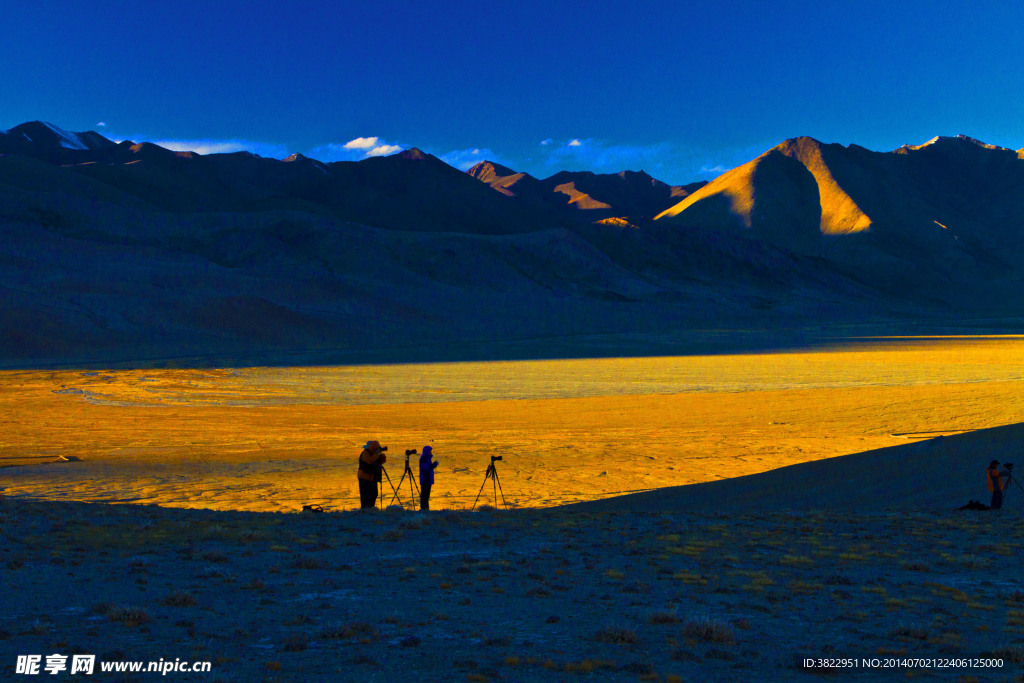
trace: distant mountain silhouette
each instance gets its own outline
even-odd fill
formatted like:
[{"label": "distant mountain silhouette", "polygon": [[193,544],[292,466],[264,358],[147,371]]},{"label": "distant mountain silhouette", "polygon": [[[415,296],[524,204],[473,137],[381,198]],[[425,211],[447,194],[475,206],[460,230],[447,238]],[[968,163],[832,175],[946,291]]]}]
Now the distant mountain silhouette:
[{"label": "distant mountain silhouette", "polygon": [[467,170],[469,174],[502,193],[534,206],[546,205],[557,209],[576,222],[594,222],[614,217],[641,219],[651,219],[694,191],[707,184],[703,181],[684,186],[670,186],[642,172],[624,171],[617,174],[597,174],[590,172],[560,172],[541,181],[525,173],[519,173],[494,162],[484,161]]},{"label": "distant mountain silhouette", "polygon": [[245,152],[204,155],[129,141],[116,143],[96,133],[72,133],[35,121],[0,134],[0,365],[78,364],[146,361],[201,363],[352,362],[359,359],[458,358],[463,353],[502,356],[501,349],[529,347],[535,355],[574,354],[584,339],[599,353],[621,353],[614,340],[632,340],[628,352],[682,353],[697,329],[819,328],[823,325],[909,319],[955,324],[963,318],[1024,316],[1024,162],[1019,153],[966,138],[941,138],[883,153],[795,137],[711,182],[672,187],[641,172],[606,174],[563,172],[542,180],[489,161],[463,172],[418,149],[356,162],[325,163],[297,154],[276,161]]},{"label": "distant mountain silhouette", "polygon": [[0,154],[21,154],[59,164],[70,163],[80,163],[97,159],[96,152],[103,152],[117,145],[96,132],[71,133],[63,130],[52,124],[37,121],[22,124],[7,131],[0,132]]},{"label": "distant mountain silhouette", "polygon": [[326,164],[296,154],[281,162],[245,152],[206,155],[170,151],[152,143],[113,142],[96,133],[69,133],[47,123],[31,122],[0,133],[0,154],[25,156],[63,166],[71,166],[73,172],[103,183],[163,211],[244,211],[293,208],[312,211],[350,221],[398,230],[469,232],[495,234],[530,231],[548,227],[507,199],[499,196],[433,156],[414,148],[388,157],[374,157],[361,162],[338,162]]}]

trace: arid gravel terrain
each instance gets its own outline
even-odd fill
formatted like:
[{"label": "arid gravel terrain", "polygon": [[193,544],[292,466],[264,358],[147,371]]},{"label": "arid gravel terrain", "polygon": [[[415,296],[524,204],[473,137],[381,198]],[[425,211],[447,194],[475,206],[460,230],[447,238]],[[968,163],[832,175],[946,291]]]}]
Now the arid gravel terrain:
[{"label": "arid gravel terrain", "polygon": [[[82,503],[37,503],[8,500],[2,509],[3,616],[0,620],[0,669],[11,675],[18,654],[92,653],[101,661],[211,661],[212,673],[177,679],[236,681],[425,680],[519,681],[532,680],[814,680],[802,662],[807,658],[1004,660],[997,668],[860,668],[825,672],[840,680],[1021,680],[1024,669],[1024,590],[1020,583],[1020,549],[1024,536],[1018,512],[985,512],[698,514],[631,512],[588,514],[561,509],[427,513],[388,511],[310,514],[220,512]],[[156,674],[142,674],[120,680],[151,680]]]}]

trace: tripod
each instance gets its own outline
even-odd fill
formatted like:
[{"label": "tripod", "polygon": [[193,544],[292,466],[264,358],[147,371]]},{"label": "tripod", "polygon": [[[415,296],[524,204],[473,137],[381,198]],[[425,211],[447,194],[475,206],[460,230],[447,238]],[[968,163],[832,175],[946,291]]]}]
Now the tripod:
[{"label": "tripod", "polygon": [[[391,480],[389,475],[385,467],[381,464],[381,469],[382,473],[387,480],[389,485],[397,497],[397,491],[394,485]],[[380,502],[380,508],[383,509],[384,508],[383,499],[383,479],[379,482],[380,490],[380,494],[378,498]]]},{"label": "tripod", "polygon": [[1024,492],[1024,488],[1013,476],[1013,464],[1004,464],[1007,469],[1008,476],[1007,479],[1007,483],[1003,490],[1003,503],[1005,503],[1009,489],[1009,484],[1013,483]]},{"label": "tripod", "polygon": [[489,478],[492,480],[492,486],[494,490],[494,495],[495,507],[497,504],[498,496],[498,492],[501,491],[501,500],[507,510],[507,507],[496,469],[495,461],[502,460],[502,456],[491,456],[491,460],[486,472],[485,477],[477,496],[471,509],[475,509],[475,506]]},{"label": "tripod", "polygon": [[394,487],[394,495],[391,501],[392,504],[398,497],[403,482],[408,474],[410,485],[411,505],[411,509],[416,510],[416,501],[419,494],[414,475],[410,467],[410,460],[409,458],[411,454],[416,454],[416,450],[407,450],[406,455],[404,471],[397,487]]}]

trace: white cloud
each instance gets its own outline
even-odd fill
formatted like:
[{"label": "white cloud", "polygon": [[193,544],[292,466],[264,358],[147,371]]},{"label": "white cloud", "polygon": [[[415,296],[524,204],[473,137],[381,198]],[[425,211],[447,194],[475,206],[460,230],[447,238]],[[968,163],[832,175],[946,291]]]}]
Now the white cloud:
[{"label": "white cloud", "polygon": [[704,166],[700,169],[700,173],[706,175],[710,174],[715,176],[720,175],[731,169],[719,164],[713,167]]},{"label": "white cloud", "polygon": [[96,124],[97,127],[105,127],[107,124],[105,122],[101,121]]},{"label": "white cloud", "polygon": [[379,139],[376,135],[372,137],[359,137],[349,141],[343,145],[344,149],[370,150],[378,146]]},{"label": "white cloud", "polygon": [[366,152],[366,157],[385,156],[397,153],[402,151],[403,147],[399,145],[384,145],[376,146]]},{"label": "white cloud", "polygon": [[347,161],[357,161],[372,157],[391,155],[401,151],[406,148],[404,145],[388,142],[376,136],[358,137],[344,143],[330,143],[318,146],[308,152],[307,156],[324,162]]},{"label": "white cloud", "polygon": [[546,138],[548,139],[542,140],[539,144],[542,146],[547,146],[553,143],[554,141],[550,138]]},{"label": "white cloud", "polygon": [[568,146],[571,147],[579,147],[583,145],[583,141],[582,143],[579,139],[573,139],[568,142]]}]

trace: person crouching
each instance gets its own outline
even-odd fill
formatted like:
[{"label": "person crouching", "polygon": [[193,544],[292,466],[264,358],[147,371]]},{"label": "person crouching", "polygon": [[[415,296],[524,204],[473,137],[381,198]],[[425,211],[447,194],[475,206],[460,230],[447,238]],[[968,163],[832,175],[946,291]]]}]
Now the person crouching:
[{"label": "person crouching", "polygon": [[439,461],[433,461],[432,446],[424,446],[419,460],[420,482],[420,493],[421,511],[428,511],[430,493],[434,480],[434,470],[439,465]]},{"label": "person crouching", "polygon": [[386,462],[385,447],[381,447],[378,441],[373,440],[367,443],[360,455],[357,475],[359,487],[361,508],[363,509],[375,507],[378,494],[378,485],[382,480],[382,466]]}]

